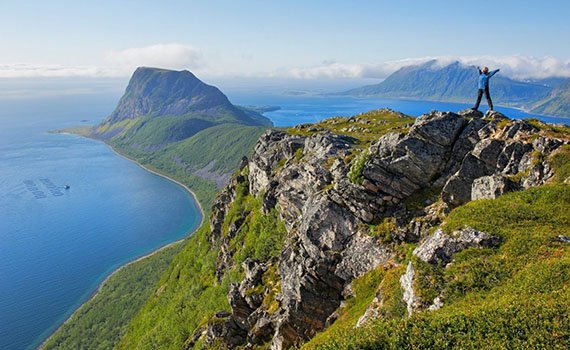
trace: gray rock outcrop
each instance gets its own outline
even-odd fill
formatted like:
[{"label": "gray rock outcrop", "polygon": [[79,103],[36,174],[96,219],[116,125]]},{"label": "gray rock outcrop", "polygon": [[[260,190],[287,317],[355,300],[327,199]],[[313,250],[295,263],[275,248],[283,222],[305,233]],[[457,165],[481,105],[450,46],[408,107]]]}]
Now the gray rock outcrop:
[{"label": "gray rock outcrop", "polygon": [[492,247],[497,246],[499,242],[499,238],[477,230],[467,227],[467,228],[454,232],[450,235],[446,234],[440,229],[436,230],[433,234],[427,237],[412,253],[425,262],[434,264],[439,263],[445,264],[450,262],[454,254],[465,249],[475,247],[479,248],[486,247]]},{"label": "gray rock outcrop", "polygon": [[494,174],[495,175],[485,176],[478,178],[473,181],[471,192],[471,200],[484,199],[493,199],[505,193],[515,191],[521,188],[517,183],[502,175]]},{"label": "gray rock outcrop", "polygon": [[401,276],[400,280],[400,284],[403,291],[403,299],[407,307],[407,312],[410,317],[416,308],[420,300],[416,297],[414,289],[414,283],[415,271],[413,266],[411,262],[409,262],[406,269],[406,273]]},{"label": "gray rock outcrop", "polygon": [[[391,235],[394,241],[421,242],[412,254],[426,263],[444,265],[452,261],[454,254],[468,248],[496,247],[500,240],[494,236],[468,227],[448,235],[439,229],[429,236],[430,229],[441,223],[439,211],[481,198],[494,198],[504,193],[543,184],[555,174],[547,161],[548,157],[567,141],[547,136],[529,122],[508,120],[498,112],[485,114],[466,111],[459,114],[435,111],[418,118],[405,133],[389,132],[372,142],[369,147],[358,155],[356,140],[321,128],[302,126],[293,134],[276,130],[267,131],[258,141],[250,158],[215,202],[210,220],[211,241],[219,245],[218,279],[235,264],[228,240],[237,235],[247,213],[237,217],[222,234],[222,225],[239,186],[247,185],[247,192],[261,200],[263,214],[276,209],[287,230],[284,249],[278,258],[268,262],[246,261],[242,267],[246,277],[239,283],[231,286],[228,299],[232,309],[231,314],[218,320],[214,328],[206,332],[210,338],[220,337],[227,347],[243,346],[247,348],[257,344],[271,344],[271,349],[287,349],[309,339],[332,322],[354,279],[391,260],[395,253],[392,244],[370,234],[369,225],[381,224],[386,218],[392,218],[395,227]],[[409,315],[421,308],[438,309],[445,302],[443,295],[432,301],[420,300],[414,290],[415,267],[410,261],[400,283]],[[276,272],[280,288],[272,310],[263,301],[270,291],[261,284],[263,274],[270,269]],[[359,325],[377,316],[382,306],[382,295],[377,296],[359,321]],[[419,194],[436,189],[441,195],[434,199],[416,198]],[[348,174],[357,170],[351,157],[363,162],[356,182]],[[412,199],[419,203],[419,208],[410,209],[409,203]]]}]

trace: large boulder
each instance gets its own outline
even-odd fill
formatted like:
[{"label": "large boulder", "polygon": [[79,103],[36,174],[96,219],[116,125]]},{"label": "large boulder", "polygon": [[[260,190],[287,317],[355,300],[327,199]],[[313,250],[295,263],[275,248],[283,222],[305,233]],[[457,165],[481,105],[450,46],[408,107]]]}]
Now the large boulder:
[{"label": "large boulder", "polygon": [[438,229],[430,236],[425,239],[412,253],[424,262],[435,264],[440,263],[446,264],[450,262],[454,254],[468,248],[473,248],[494,247],[498,245],[500,241],[498,237],[468,227],[454,232],[450,235],[444,233],[442,229]]},{"label": "large boulder", "polygon": [[471,198],[472,200],[483,199],[493,199],[505,193],[515,191],[520,189],[519,185],[506,177],[498,174],[495,174],[490,176],[486,176],[475,179],[472,185]]}]

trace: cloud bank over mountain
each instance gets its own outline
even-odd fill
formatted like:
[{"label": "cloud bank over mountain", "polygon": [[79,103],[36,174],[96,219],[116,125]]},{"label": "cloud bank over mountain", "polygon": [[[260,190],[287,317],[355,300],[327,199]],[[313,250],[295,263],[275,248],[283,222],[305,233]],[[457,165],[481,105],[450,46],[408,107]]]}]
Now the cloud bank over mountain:
[{"label": "cloud bank over mountain", "polygon": [[495,57],[488,55],[483,56],[464,56],[454,57],[450,56],[410,58],[373,64],[350,64],[328,61],[316,66],[290,69],[288,73],[293,77],[301,79],[346,78],[377,78],[382,79],[404,66],[417,65],[433,60],[437,61],[439,67],[445,66],[453,62],[458,61],[466,65],[500,67],[503,74],[515,79],[547,78],[555,76],[570,77],[570,60],[562,60],[552,57],[533,57],[517,55]]}]

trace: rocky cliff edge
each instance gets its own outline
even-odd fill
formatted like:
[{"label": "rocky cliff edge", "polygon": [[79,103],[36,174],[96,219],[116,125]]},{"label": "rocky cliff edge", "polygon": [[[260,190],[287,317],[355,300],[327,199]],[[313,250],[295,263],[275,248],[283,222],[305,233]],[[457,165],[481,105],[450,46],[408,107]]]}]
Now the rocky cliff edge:
[{"label": "rocky cliff edge", "polygon": [[[472,200],[497,197],[507,192],[521,190],[547,183],[557,174],[549,161],[555,153],[568,151],[568,127],[546,125],[537,121],[511,120],[496,111],[485,115],[468,110],[457,113],[433,111],[414,120],[397,112],[382,110],[347,118],[336,118],[314,125],[301,125],[289,130],[269,130],[260,138],[250,158],[245,160],[239,173],[217,198],[210,220],[212,242],[219,245],[218,272],[220,278],[234,263],[233,252],[228,243],[239,231],[246,213],[232,220],[229,227],[223,227],[240,186],[261,202],[261,211],[266,214],[275,209],[287,230],[282,251],[278,257],[265,261],[246,260],[242,264],[244,276],[240,283],[231,286],[228,296],[232,311],[214,316],[206,329],[201,329],[187,345],[191,346],[200,337],[207,344],[221,344],[226,348],[262,346],[274,349],[285,349],[306,341],[335,321],[336,311],[352,293],[351,281],[384,264],[394,264],[395,246],[398,242],[418,242],[414,255],[427,264],[448,264],[457,252],[467,248],[497,246],[501,241],[490,233],[480,232],[467,227],[450,235],[436,229],[450,210]],[[441,307],[445,300],[421,300],[414,291],[414,265],[410,260],[399,280],[408,314]],[[358,323],[363,323],[374,316],[381,297],[377,297]]]}]

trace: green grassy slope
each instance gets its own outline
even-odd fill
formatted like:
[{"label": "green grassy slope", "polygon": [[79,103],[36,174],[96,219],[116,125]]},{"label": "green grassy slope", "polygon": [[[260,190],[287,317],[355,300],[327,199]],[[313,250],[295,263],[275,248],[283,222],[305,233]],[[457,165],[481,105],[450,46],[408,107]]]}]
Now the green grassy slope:
[{"label": "green grassy slope", "polygon": [[[421,313],[407,319],[399,281],[415,245],[402,242],[395,259],[385,266],[370,272],[353,283],[355,296],[347,301],[336,322],[304,346],[309,349],[485,348],[528,347],[538,344],[561,348],[570,345],[570,273],[570,245],[555,240],[559,233],[570,237],[570,186],[564,183],[570,174],[570,147],[565,147],[548,161],[556,170],[555,184],[506,195],[494,200],[475,201],[452,211],[443,227],[449,231],[466,225],[502,237],[502,245],[496,249],[466,250],[456,255],[456,262],[446,269],[418,264],[418,294],[433,298],[442,289],[446,290],[445,306],[441,310]],[[239,264],[248,257],[266,261],[280,254],[285,230],[275,210],[266,215],[261,214],[259,200],[249,195],[246,183],[241,183],[237,190],[237,195],[223,225],[225,235],[231,223],[243,214],[246,218],[244,226],[230,242],[236,264],[219,282],[216,278],[216,261],[220,247],[211,243],[209,225],[205,224],[191,237],[157,282],[147,284],[148,301],[112,327],[124,334],[117,347],[121,349],[182,349],[207,322],[216,322],[215,312],[229,309],[227,295],[229,284],[240,280],[243,273]],[[219,156],[210,170],[223,172],[229,171],[239,163],[239,148],[250,149],[264,128],[229,124],[207,128],[186,139],[149,153],[131,149],[129,155],[149,167],[174,178],[190,186],[207,211],[217,187],[211,181],[192,175],[193,169],[210,165],[210,157]],[[383,111],[372,111],[353,118],[336,118],[316,124],[317,128],[327,129],[358,139],[359,149],[364,148],[380,135],[392,129],[403,131],[413,119],[402,117]],[[381,317],[366,326],[355,330],[354,326],[379,290],[383,297]],[[292,133],[307,135],[313,132],[309,127],[288,129]],[[97,325],[92,323],[90,328],[72,333],[82,338]],[[101,333],[112,334],[107,339],[116,339],[112,331],[101,329]],[[552,133],[567,132],[553,126]]]},{"label": "green grassy slope", "polygon": [[[209,208],[219,188],[214,179],[217,176],[226,176],[234,171],[238,166],[243,156],[248,156],[257,140],[266,129],[266,127],[250,126],[235,124],[222,124],[202,130],[191,137],[171,144],[161,149],[150,152],[143,151],[129,147],[119,141],[110,143],[118,152],[153,170],[170,177],[184,184],[192,190],[203,208]],[[215,174],[206,179],[201,173],[195,174],[199,170],[204,168],[211,163],[213,164],[206,170]]]},{"label": "green grassy slope", "polygon": [[222,173],[229,173],[234,172],[242,157],[247,155],[253,148],[258,139],[266,129],[265,127],[253,127],[236,124],[222,124],[205,130],[188,139],[172,144],[157,152],[155,160],[165,162],[174,158],[182,162],[190,165],[195,169],[200,169],[207,166],[210,162],[214,163],[211,170]]},{"label": "green grassy slope", "polygon": [[[363,328],[353,329],[357,314],[335,325],[305,345],[305,349],[388,349],[513,348],[538,348],[567,349],[570,345],[570,246],[555,239],[560,234],[570,237],[570,185],[549,185],[521,192],[512,193],[493,200],[474,201],[451,212],[444,225],[446,232],[467,226],[500,236],[503,241],[498,249],[468,249],[456,255],[454,263],[448,268],[420,269],[418,280],[429,281],[418,286],[421,293],[430,294],[430,288],[445,289],[445,307],[436,311],[426,311],[409,318],[402,312],[394,312],[398,306],[388,304],[382,309],[386,314]],[[365,298],[371,299],[370,292],[361,294],[357,288],[354,304]],[[404,263],[395,267],[401,274]],[[372,283],[368,289],[377,287]],[[397,282],[394,291],[400,288]]]},{"label": "green grassy slope", "polygon": [[156,284],[174,257],[182,248],[184,243],[180,242],[141,260],[124,267],[107,280],[101,288],[98,294],[87,302],[78,310],[74,314],[72,318],[56,331],[45,345],[43,349],[110,349],[114,347],[126,330],[129,321],[144,304],[151,295],[155,288],[148,288]]},{"label": "green grassy slope", "polygon": [[186,115],[184,116],[176,116],[157,118],[144,117],[139,119],[133,126],[113,139],[112,142],[125,147],[132,147],[143,150],[147,147],[160,147],[166,144],[182,140],[192,136],[202,130],[215,125],[213,121],[203,118],[199,115]]},{"label": "green grassy slope", "polygon": [[239,184],[236,198],[224,224],[226,235],[229,224],[242,214],[247,213],[244,226],[229,244],[235,251],[236,266],[224,275],[220,283],[216,278],[216,260],[220,248],[209,241],[210,232],[208,223],[204,224],[190,239],[181,253],[176,256],[156,287],[156,291],[147,302],[144,307],[134,319],[117,349],[181,349],[192,337],[198,329],[208,323],[216,312],[229,309],[227,298],[229,284],[240,280],[243,273],[240,263],[249,257],[262,261],[267,261],[280,253],[285,235],[285,227],[274,210],[266,215],[261,214],[261,202],[248,194],[247,183]]},{"label": "green grassy slope", "polygon": [[554,91],[552,95],[545,99],[539,102],[532,108],[532,112],[548,115],[564,117],[570,117],[570,78],[568,78]]}]

